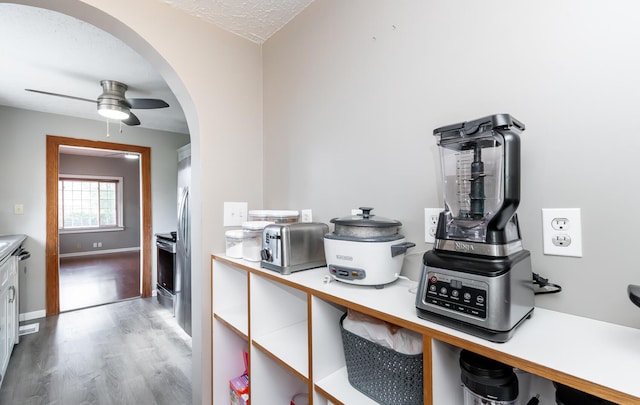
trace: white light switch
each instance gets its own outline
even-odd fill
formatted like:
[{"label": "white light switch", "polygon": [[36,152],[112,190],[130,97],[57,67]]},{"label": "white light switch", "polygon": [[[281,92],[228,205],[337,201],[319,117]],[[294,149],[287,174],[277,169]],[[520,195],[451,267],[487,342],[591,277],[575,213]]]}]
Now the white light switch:
[{"label": "white light switch", "polygon": [[244,202],[224,202],[224,211],[223,226],[241,226],[243,222],[247,221],[248,213],[248,203]]},{"label": "white light switch", "polygon": [[14,214],[19,215],[25,214],[24,213],[24,208],[23,204],[15,204],[14,207]]},{"label": "white light switch", "polygon": [[302,210],[301,211],[301,215],[300,222],[304,222],[308,223],[312,222],[312,210],[310,209],[304,209]]}]

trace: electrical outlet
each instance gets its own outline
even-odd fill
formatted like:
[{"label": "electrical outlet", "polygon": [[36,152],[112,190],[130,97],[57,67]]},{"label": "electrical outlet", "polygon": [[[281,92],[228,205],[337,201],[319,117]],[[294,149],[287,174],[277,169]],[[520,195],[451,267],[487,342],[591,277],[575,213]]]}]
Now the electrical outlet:
[{"label": "electrical outlet", "polygon": [[441,208],[424,208],[425,224],[425,243],[435,243],[435,236],[438,222],[439,214],[444,210]]},{"label": "electrical outlet", "polygon": [[304,209],[302,210],[301,211],[301,222],[304,222],[309,223],[313,221],[312,218],[312,210],[310,209]]},{"label": "electrical outlet", "polygon": [[223,226],[242,226],[243,222],[247,221],[248,207],[248,203],[244,202],[224,202],[224,213]]},{"label": "electrical outlet", "polygon": [[547,255],[552,255],[576,257],[582,257],[581,215],[581,210],[578,208],[565,208],[563,209],[542,209],[543,231],[543,252]]}]

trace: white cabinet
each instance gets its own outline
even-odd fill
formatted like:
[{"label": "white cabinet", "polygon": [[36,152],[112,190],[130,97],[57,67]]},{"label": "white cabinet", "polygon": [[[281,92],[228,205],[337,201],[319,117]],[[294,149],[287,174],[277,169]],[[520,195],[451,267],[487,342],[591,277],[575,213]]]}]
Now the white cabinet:
[{"label": "white cabinet", "polygon": [[17,262],[13,256],[8,256],[0,262],[0,385],[4,377],[14,345],[17,339],[18,324],[17,315]]},{"label": "white cabinet", "polygon": [[213,397],[216,405],[229,403],[229,380],[240,375],[244,369],[242,351],[248,351],[250,355],[249,368],[251,405],[287,403],[294,394],[308,391],[310,402],[315,405],[346,404],[376,404],[354,388],[348,382],[339,324],[340,317],[348,307],[418,332],[423,336],[424,404],[433,405],[462,403],[459,360],[460,350],[466,349],[516,367],[524,404],[535,394],[540,394],[540,403],[555,403],[552,380],[620,404],[640,404],[640,389],[635,371],[640,360],[637,344],[640,340],[640,330],[536,308],[533,317],[522,324],[508,343],[493,343],[418,318],[415,311],[415,286],[407,280],[399,280],[383,289],[378,289],[335,282],[325,283],[326,268],[293,273],[287,276],[260,268],[259,264],[214,255],[212,259],[213,283]]}]

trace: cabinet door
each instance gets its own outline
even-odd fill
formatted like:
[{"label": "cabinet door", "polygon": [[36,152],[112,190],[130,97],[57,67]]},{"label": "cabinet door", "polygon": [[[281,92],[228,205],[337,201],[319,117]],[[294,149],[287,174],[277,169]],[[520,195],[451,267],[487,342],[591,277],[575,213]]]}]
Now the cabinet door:
[{"label": "cabinet door", "polygon": [[10,353],[9,348],[9,333],[7,325],[8,303],[8,289],[4,288],[0,294],[0,376],[0,380],[3,378],[7,367]]}]

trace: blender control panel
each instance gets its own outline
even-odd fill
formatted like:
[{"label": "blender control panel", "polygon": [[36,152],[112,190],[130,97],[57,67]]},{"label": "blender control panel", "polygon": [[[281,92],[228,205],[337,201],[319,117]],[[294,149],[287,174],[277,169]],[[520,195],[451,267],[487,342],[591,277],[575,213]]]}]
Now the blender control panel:
[{"label": "blender control panel", "polygon": [[425,292],[425,296],[423,299],[425,303],[435,305],[449,310],[479,318],[486,319],[487,315],[487,298],[488,286],[484,283],[474,280],[470,280],[437,273],[435,272],[429,272]]}]

